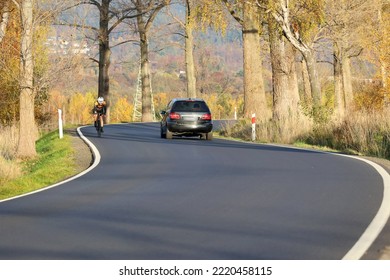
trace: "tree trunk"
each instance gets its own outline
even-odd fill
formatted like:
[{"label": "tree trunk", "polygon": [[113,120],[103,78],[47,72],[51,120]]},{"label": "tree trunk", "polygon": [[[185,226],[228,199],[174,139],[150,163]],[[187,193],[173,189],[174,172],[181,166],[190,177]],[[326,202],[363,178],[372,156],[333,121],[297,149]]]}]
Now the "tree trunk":
[{"label": "tree trunk", "polygon": [[[387,63],[385,57],[387,56],[386,53],[387,48],[386,47],[386,42],[389,42],[389,37],[388,32],[385,25],[382,14],[382,9],[386,8],[385,7],[385,1],[383,1],[381,5],[378,8],[378,14],[379,28],[381,33],[381,37],[383,42],[384,47],[380,49],[379,59],[381,67],[381,74],[382,84],[383,88],[387,88],[388,75],[387,70]],[[385,105],[389,102],[387,95],[386,94],[384,95]]]},{"label": "tree trunk", "polygon": [[340,54],[341,56],[341,52],[338,47],[337,44],[334,44],[334,83],[335,99],[335,103],[336,117],[338,121],[342,121],[344,119],[345,115],[345,107],[344,96],[343,83],[341,59]]},{"label": "tree trunk", "polygon": [[387,65],[386,61],[382,61],[381,64],[381,72],[382,86],[383,88],[387,88],[387,82],[388,76],[387,72],[386,68],[387,70]]},{"label": "tree trunk", "polygon": [[301,113],[299,103],[300,105],[300,99],[298,81],[296,59],[296,50],[292,45],[291,43],[285,41],[286,49],[286,57],[288,73],[289,92],[290,98],[291,118],[292,116],[295,120],[296,119],[301,117]]},{"label": "tree trunk", "polygon": [[145,24],[141,14],[137,18],[139,37],[140,35],[140,41],[141,63],[141,67],[142,101],[142,115],[141,122],[149,122],[153,121],[153,118],[151,109],[152,101],[151,96],[151,92],[150,83],[151,85],[150,77],[148,51],[148,44],[147,31],[145,28]]},{"label": "tree trunk", "polygon": [[30,158],[36,156],[36,151],[35,142],[38,136],[34,113],[34,101],[33,76],[33,58],[32,54],[33,32],[33,0],[23,0],[20,5],[22,29],[21,38],[21,52],[20,75],[20,124],[19,131],[20,129],[17,151],[17,157],[22,158]]},{"label": "tree trunk", "polygon": [[290,135],[291,128],[298,126],[299,116],[300,116],[299,107],[299,94],[295,60],[295,51],[292,45],[287,41],[279,30],[276,20],[271,15],[268,20],[270,43],[273,87],[273,120],[277,123],[279,130],[279,137],[282,137],[283,141],[288,141],[289,137],[293,137],[295,135]]},{"label": "tree trunk", "polygon": [[306,51],[302,53],[305,59],[306,63],[307,69],[310,85],[311,93],[313,100],[313,105],[318,108],[321,104],[321,98],[322,100],[321,92],[321,88],[320,81],[318,76],[316,60],[314,53],[311,51]]},{"label": "tree trunk", "polygon": [[196,80],[195,67],[193,51],[194,46],[193,39],[193,28],[191,23],[189,19],[191,15],[191,9],[189,1],[187,0],[186,16],[185,33],[186,34],[185,41],[185,55],[186,67],[187,89],[187,97],[194,98],[197,96],[196,91]]},{"label": "tree trunk", "polygon": [[287,120],[289,116],[289,104],[288,100],[289,96],[288,69],[287,70],[286,56],[285,43],[277,27],[277,23],[271,16],[268,21],[271,57],[272,73],[273,97],[273,119],[278,122],[283,122]]},{"label": "tree trunk", "polygon": [[[141,75],[142,99],[142,113],[141,122],[150,122],[154,120],[154,117],[152,111],[153,102],[152,97],[151,81],[150,70],[149,58],[148,39],[148,34],[153,22],[156,17],[158,13],[162,8],[170,3],[170,0],[160,1],[154,1],[156,6],[152,11],[146,12],[143,1],[137,0],[135,4],[138,13],[137,18],[137,25],[138,31],[140,38]],[[144,20],[144,16],[146,17]]]},{"label": "tree trunk", "polygon": [[99,63],[98,92],[98,96],[102,96],[106,100],[107,106],[106,118],[106,122],[109,123],[110,119],[109,108],[110,108],[109,91],[109,72],[111,52],[109,42],[109,10],[110,0],[103,0],[101,5],[99,8],[100,13],[99,36]]},{"label": "tree trunk", "polygon": [[303,98],[306,106],[311,106],[312,104],[312,97],[310,87],[309,75],[308,74],[306,62],[304,58],[302,58],[301,61],[302,82],[303,90]]},{"label": "tree trunk", "polygon": [[321,86],[317,71],[317,67],[315,53],[312,47],[310,47],[307,43],[303,42],[301,38],[299,33],[292,30],[292,25],[290,19],[289,1],[281,0],[280,3],[281,9],[280,13],[273,12],[272,15],[280,25],[283,30],[285,36],[289,41],[296,49],[300,51],[305,60],[310,84],[311,95],[313,98],[314,107],[318,108],[321,104]]},{"label": "tree trunk", "polygon": [[352,109],[353,105],[353,97],[352,78],[350,62],[350,59],[345,53],[341,55],[342,57],[342,68],[341,66],[342,75],[343,87],[345,99],[345,107],[347,114]]},{"label": "tree trunk", "polygon": [[259,18],[259,14],[256,6],[245,1],[243,5],[243,23],[242,27],[243,45],[244,76],[244,117],[250,118],[253,112],[259,120],[267,115],[267,108],[262,71],[262,65],[261,50],[259,28],[261,26]]}]

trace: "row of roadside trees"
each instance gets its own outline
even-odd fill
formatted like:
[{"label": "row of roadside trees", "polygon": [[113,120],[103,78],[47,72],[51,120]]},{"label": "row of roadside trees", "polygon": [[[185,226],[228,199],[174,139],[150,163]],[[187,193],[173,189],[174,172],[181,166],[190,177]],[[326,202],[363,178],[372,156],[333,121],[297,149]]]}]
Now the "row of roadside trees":
[{"label": "row of roadside trees", "polygon": [[[45,58],[45,50],[36,46],[44,43],[47,27],[53,24],[78,28],[85,36],[94,40],[98,46],[98,56],[93,59],[99,65],[98,94],[110,102],[110,81],[111,49],[111,35],[119,31],[137,35],[129,37],[118,45],[136,41],[139,45],[139,54],[142,91],[142,121],[152,121],[152,99],[149,45],[153,39],[153,24],[158,14],[180,4],[186,10],[184,19],[171,11],[172,21],[178,24],[174,32],[184,39],[187,91],[189,97],[199,96],[195,46],[199,47],[196,37],[197,32],[212,27],[225,33],[229,21],[234,20],[242,31],[243,87],[244,96],[242,116],[249,117],[254,112],[259,119],[271,118],[273,122],[295,126],[306,116],[317,122],[323,118],[324,92],[320,82],[321,74],[318,67],[321,63],[330,64],[333,70],[334,117],[341,122],[353,107],[354,94],[353,85],[353,59],[364,54],[369,58],[373,68],[377,69],[384,108],[389,92],[388,76],[390,59],[389,29],[390,23],[390,5],[388,0],[365,1],[361,0],[211,0],[161,0],[157,1],[117,0],[58,1],[54,0],[1,0],[0,44],[11,53],[20,55],[19,67],[14,64],[15,56],[4,57],[0,70],[5,73],[12,63],[19,73],[18,84],[1,82],[2,100],[10,100],[17,90],[20,107],[18,115],[20,134],[17,152],[18,157],[30,157],[35,155],[35,142],[37,135],[34,112],[39,104],[45,102],[50,84],[44,72],[50,69],[51,74],[73,68],[75,61],[54,64],[60,67],[55,71],[51,61]],[[270,55],[272,74],[272,93],[273,99],[271,109],[267,104],[263,71],[264,59]],[[269,45],[269,54],[264,52],[264,41]],[[91,8],[91,13],[83,17],[86,7]],[[297,61],[303,66],[298,73]]]}]

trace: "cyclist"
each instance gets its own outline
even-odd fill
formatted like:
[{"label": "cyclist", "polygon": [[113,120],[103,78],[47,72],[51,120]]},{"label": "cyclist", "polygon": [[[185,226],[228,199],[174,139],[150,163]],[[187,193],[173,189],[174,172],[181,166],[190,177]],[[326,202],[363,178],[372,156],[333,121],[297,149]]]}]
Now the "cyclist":
[{"label": "cyclist", "polygon": [[97,101],[95,102],[93,111],[94,117],[94,126],[97,127],[97,119],[99,115],[101,127],[101,132],[105,132],[103,130],[103,117],[106,113],[106,103],[103,97],[98,97]]}]

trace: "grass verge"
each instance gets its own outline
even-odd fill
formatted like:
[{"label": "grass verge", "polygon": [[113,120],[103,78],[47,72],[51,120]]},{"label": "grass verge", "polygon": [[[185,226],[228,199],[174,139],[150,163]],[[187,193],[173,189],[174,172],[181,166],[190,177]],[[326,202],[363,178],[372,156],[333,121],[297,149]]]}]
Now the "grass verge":
[{"label": "grass verge", "polygon": [[20,163],[23,174],[18,178],[11,180],[0,180],[0,200],[12,197],[33,191],[42,188],[60,181],[75,174],[76,170],[74,159],[74,153],[72,148],[70,136],[65,134],[63,139],[59,139],[57,130],[44,135],[38,140],[36,144],[38,155],[36,158]]}]

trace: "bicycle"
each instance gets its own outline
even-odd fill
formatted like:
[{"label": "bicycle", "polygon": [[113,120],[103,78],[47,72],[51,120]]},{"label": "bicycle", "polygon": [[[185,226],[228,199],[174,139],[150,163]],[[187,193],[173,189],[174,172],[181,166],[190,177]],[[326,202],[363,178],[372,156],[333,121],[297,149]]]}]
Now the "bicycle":
[{"label": "bicycle", "polygon": [[98,113],[98,116],[96,122],[96,128],[98,137],[101,137],[102,130],[101,121],[101,116],[104,114]]}]

